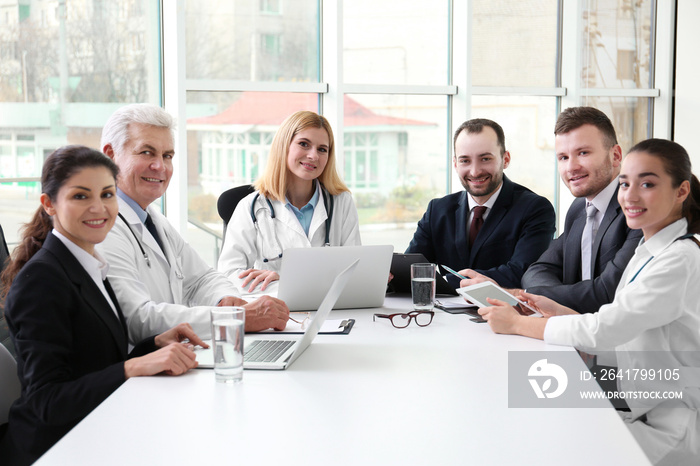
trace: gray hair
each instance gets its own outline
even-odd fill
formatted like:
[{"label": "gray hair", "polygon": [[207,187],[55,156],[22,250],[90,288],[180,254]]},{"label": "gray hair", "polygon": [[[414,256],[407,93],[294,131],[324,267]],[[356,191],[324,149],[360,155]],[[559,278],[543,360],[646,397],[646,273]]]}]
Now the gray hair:
[{"label": "gray hair", "polygon": [[112,114],[102,129],[100,148],[103,149],[105,145],[110,144],[115,152],[121,152],[123,149],[128,139],[128,128],[130,123],[134,123],[145,124],[169,129],[172,136],[175,129],[175,122],[172,116],[160,107],[152,104],[132,104],[120,108]]}]

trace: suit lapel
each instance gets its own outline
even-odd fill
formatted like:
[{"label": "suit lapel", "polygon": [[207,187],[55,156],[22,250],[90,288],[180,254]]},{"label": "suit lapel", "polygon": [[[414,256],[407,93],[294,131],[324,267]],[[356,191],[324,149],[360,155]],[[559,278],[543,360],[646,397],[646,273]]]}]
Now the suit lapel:
[{"label": "suit lapel", "polygon": [[575,217],[570,230],[567,236],[566,241],[563,272],[564,272],[564,283],[574,283],[581,280],[581,246],[582,234],[585,226],[586,218],[584,206],[585,204],[585,199],[578,199],[572,204],[571,208]]},{"label": "suit lapel", "polygon": [[468,199],[467,200],[468,193],[463,191],[456,206],[454,223],[455,227],[454,236],[456,245],[464,244],[465,248],[456,247],[460,259],[460,263],[465,264],[469,264],[470,250],[467,235],[467,221],[470,213]]},{"label": "suit lapel", "polygon": [[[109,304],[100,290],[79,262],[60,240],[52,234],[49,234],[43,246],[55,256],[63,266],[71,280],[78,289],[85,302],[88,306],[99,318],[109,330],[113,338],[121,353],[126,355],[127,351],[127,335],[124,330],[123,322],[119,320],[112,310]],[[114,300],[116,307],[118,301]]]},{"label": "suit lapel", "polygon": [[114,292],[108,279],[104,279],[104,285],[109,296],[116,309],[124,334],[128,336],[128,329],[127,325],[126,320],[121,310],[115,293]]},{"label": "suit lapel", "polygon": [[614,221],[621,213],[621,208],[617,199],[617,195],[618,187],[610,201],[595,237],[593,247],[591,254],[591,270],[594,274],[596,270],[596,265],[602,242],[606,232],[610,227]]}]

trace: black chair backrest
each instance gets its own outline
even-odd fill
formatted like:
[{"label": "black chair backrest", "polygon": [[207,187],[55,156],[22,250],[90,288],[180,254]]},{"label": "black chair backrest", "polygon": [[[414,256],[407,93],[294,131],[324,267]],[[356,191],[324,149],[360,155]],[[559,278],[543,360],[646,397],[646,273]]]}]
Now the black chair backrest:
[{"label": "black chair backrest", "polygon": [[[15,351],[4,316],[4,303],[0,300],[0,344],[3,344],[10,352],[15,357]],[[0,225],[0,273],[5,268],[6,261],[9,256],[9,252],[1,225]],[[0,292],[2,292],[2,284],[0,284]]]},{"label": "black chair backrest", "polygon": [[4,269],[6,261],[9,256],[9,252],[2,228],[0,225],[0,274]]},{"label": "black chair backrest", "polygon": [[229,189],[222,193],[219,198],[217,204],[217,209],[219,214],[223,221],[224,227],[224,237],[225,237],[227,225],[237,205],[241,199],[254,192],[255,188],[251,185],[243,185]]}]

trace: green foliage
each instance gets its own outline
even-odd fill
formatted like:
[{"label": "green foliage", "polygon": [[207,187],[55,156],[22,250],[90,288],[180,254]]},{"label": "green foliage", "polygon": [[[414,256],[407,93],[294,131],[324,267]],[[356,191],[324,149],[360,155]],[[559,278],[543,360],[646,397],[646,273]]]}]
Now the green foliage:
[{"label": "green foliage", "polygon": [[188,213],[189,217],[196,219],[202,222],[220,222],[221,220],[218,214],[216,204],[217,206],[217,198],[211,194],[200,194],[190,198]]},{"label": "green foliage", "polygon": [[394,222],[403,223],[417,221],[422,215],[426,208],[429,201],[437,195],[434,192],[417,186],[409,186],[403,185],[393,189],[384,205],[372,219],[373,223]]}]

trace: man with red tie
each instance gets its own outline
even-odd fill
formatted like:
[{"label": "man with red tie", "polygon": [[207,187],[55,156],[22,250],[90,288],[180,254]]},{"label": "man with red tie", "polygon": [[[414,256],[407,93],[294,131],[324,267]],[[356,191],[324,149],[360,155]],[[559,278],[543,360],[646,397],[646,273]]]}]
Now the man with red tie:
[{"label": "man with red tie", "polygon": [[[506,149],[504,131],[498,123],[487,119],[473,119],[465,122],[456,130],[454,138],[454,167],[466,191],[431,200],[405,253],[422,253],[428,261],[447,266],[455,270],[470,269],[490,278],[505,287],[519,288],[523,273],[549,246],[555,231],[555,215],[553,207],[547,199],[508,179],[504,173],[512,157]],[[449,273],[446,278],[454,288],[459,287],[459,279]]]},{"label": "man with red tie", "polygon": [[[521,286],[531,293],[544,295],[581,313],[595,313],[602,305],[612,302],[620,279],[642,236],[640,230],[632,230],[627,226],[624,214],[617,199],[622,152],[612,122],[603,112],[596,108],[583,106],[568,108],[561,112],[555,126],[555,147],[558,169],[562,180],[576,198],[566,214],[564,231],[523,275]],[[487,275],[465,273],[470,279],[461,281],[462,287],[495,278]],[[512,288],[496,280],[503,287]]]}]

